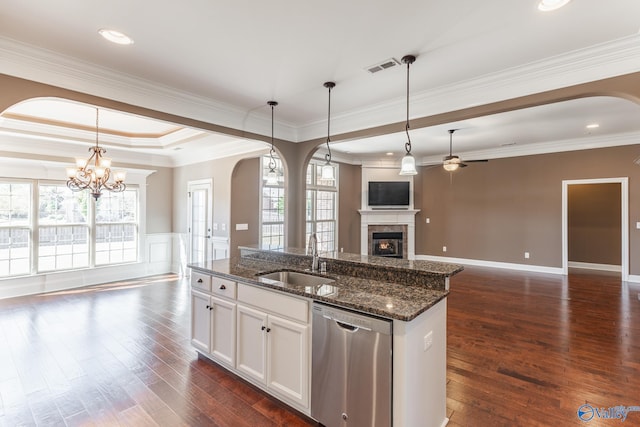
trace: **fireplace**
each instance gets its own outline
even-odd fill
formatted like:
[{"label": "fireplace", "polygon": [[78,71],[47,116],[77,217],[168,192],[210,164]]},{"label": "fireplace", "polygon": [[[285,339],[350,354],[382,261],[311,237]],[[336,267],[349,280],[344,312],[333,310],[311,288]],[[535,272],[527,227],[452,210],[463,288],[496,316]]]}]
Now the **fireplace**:
[{"label": "fireplace", "polygon": [[406,225],[368,225],[368,234],[367,255],[380,256],[389,258],[408,259],[408,237]]},{"label": "fireplace", "polygon": [[372,255],[393,258],[403,258],[403,232],[372,232]]}]

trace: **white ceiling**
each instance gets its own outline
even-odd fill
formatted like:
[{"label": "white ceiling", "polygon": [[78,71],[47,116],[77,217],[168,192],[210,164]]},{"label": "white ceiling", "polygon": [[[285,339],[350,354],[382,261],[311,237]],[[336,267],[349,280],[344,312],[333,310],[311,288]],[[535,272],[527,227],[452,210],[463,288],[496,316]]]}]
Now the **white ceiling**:
[{"label": "white ceiling", "polygon": [[[636,0],[575,0],[556,12],[538,12],[536,0],[447,0],[401,0],[397,1],[367,0],[304,2],[293,0],[254,1],[238,0],[159,2],[150,0],[95,2],[83,0],[60,0],[52,3],[35,0],[4,0],[0,8],[0,50],[6,60],[0,64],[0,72],[61,86],[218,124],[266,134],[270,133],[268,100],[278,100],[276,136],[296,141],[320,137],[326,132],[327,92],[322,83],[331,79],[338,84],[332,93],[332,131],[345,132],[404,120],[406,71],[404,65],[371,75],[365,70],[371,65],[410,53],[419,57],[411,67],[412,118],[496,100],[491,97],[528,94],[558,84],[580,83],[585,77],[573,76],[559,83],[543,79],[554,71],[544,65],[573,60],[572,65],[624,40],[638,41],[640,2]],[[454,136],[454,151],[469,156],[500,156],[524,145],[565,141],[568,147],[579,138],[601,137],[603,144],[612,144],[613,135],[640,133],[637,105],[619,98],[591,98],[411,131],[414,153],[428,164],[448,152],[448,128],[461,128]],[[200,135],[197,131],[104,112],[104,127],[127,135],[106,136],[109,143],[126,151],[149,150],[180,163],[186,161],[185,150],[194,150],[200,160],[206,150],[215,151],[216,144],[230,144],[248,151],[264,146],[217,135]],[[401,155],[405,137],[400,134],[334,144],[336,153],[356,161],[376,158],[389,150]],[[44,103],[12,107],[10,113],[92,126],[92,108],[77,112],[77,105],[50,111]],[[132,46],[112,45],[99,37],[96,30],[107,27],[125,32],[136,41]],[[155,88],[160,93],[184,96],[184,101],[153,103],[153,95],[136,88]],[[14,136],[20,124],[6,119],[0,131]],[[506,76],[522,75],[536,84],[510,84]],[[195,100],[211,106],[194,112],[183,105]],[[585,124],[597,121],[602,126],[585,136]],[[163,133],[155,143],[135,135]],[[453,97],[457,88],[474,87],[466,96]],[[618,72],[613,68],[594,72],[598,77]]]}]

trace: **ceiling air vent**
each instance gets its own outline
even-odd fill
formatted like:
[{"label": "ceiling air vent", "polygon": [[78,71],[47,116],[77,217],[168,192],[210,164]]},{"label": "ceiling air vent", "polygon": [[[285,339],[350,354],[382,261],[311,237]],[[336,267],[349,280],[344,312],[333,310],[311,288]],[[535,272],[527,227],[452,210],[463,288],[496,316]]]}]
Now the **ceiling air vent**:
[{"label": "ceiling air vent", "polygon": [[366,67],[366,69],[369,73],[374,74],[381,71],[398,66],[400,62],[394,58],[389,59],[368,67]]}]

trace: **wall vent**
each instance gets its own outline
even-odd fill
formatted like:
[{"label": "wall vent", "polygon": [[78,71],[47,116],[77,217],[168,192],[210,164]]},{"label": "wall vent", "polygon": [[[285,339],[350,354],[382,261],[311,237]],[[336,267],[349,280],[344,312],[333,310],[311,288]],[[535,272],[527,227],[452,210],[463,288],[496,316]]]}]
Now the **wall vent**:
[{"label": "wall vent", "polygon": [[393,68],[401,64],[398,60],[394,58],[389,59],[381,62],[368,67],[366,67],[366,69],[369,73],[374,74],[378,72],[383,71],[387,69]]}]

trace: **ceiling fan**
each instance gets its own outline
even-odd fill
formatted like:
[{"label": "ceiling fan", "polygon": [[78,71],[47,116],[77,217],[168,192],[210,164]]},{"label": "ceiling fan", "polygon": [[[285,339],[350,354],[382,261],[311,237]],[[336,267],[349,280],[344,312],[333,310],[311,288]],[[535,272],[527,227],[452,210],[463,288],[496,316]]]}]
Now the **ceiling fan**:
[{"label": "ceiling fan", "polygon": [[452,134],[458,129],[449,129],[450,139],[450,148],[449,155],[443,158],[443,168],[447,171],[452,172],[456,170],[460,167],[464,167],[468,166],[467,163],[478,162],[488,162],[488,159],[470,160],[466,161],[466,163],[462,162],[459,156],[452,154]]}]

